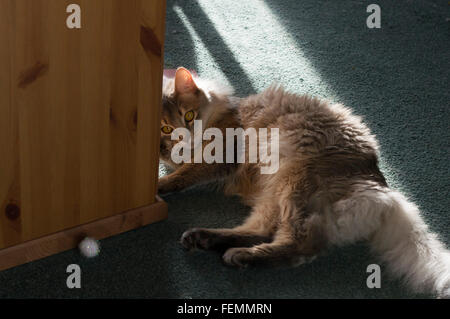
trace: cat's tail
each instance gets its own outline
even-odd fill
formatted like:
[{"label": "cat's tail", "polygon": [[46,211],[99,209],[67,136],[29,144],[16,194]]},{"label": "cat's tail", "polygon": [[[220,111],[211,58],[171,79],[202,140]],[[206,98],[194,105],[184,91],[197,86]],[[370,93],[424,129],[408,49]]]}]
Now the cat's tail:
[{"label": "cat's tail", "polygon": [[387,191],[388,203],[382,203],[388,207],[384,212],[382,221],[371,240],[373,250],[381,256],[387,267],[394,275],[404,278],[409,285],[417,292],[433,293],[442,298],[450,298],[450,251],[444,247],[435,234],[431,233],[422,218],[416,205],[409,201],[401,194],[395,191]]}]

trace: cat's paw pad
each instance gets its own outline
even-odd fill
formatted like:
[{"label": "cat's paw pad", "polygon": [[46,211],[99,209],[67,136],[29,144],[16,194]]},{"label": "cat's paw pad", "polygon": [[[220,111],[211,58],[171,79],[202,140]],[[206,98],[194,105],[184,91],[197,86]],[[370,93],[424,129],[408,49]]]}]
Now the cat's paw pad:
[{"label": "cat's paw pad", "polygon": [[223,256],[223,260],[227,265],[244,268],[248,266],[250,263],[253,257],[253,255],[251,251],[251,248],[231,248],[227,250]]},{"label": "cat's paw pad", "polygon": [[210,246],[210,237],[208,232],[204,230],[196,228],[185,231],[184,234],[183,232],[180,242],[183,247],[189,250],[197,248],[200,249],[208,249]]}]

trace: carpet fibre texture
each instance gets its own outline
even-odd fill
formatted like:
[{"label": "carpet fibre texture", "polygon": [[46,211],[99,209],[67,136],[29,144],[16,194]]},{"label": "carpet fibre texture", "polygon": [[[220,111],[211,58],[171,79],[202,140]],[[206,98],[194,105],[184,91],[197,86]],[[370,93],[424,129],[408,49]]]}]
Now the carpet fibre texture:
[{"label": "carpet fibre texture", "polygon": [[[200,76],[213,78],[233,86],[238,96],[258,92],[274,82],[282,83],[290,91],[316,95],[346,104],[363,116],[381,143],[381,168],[391,186],[402,191],[420,206],[425,220],[449,247],[450,241],[450,173],[449,169],[450,113],[449,71],[450,67],[450,6],[448,1],[388,1],[376,0],[381,8],[381,29],[368,29],[366,23],[368,1],[285,0],[281,1],[257,0],[224,0],[180,1],[168,0],[165,53],[165,68],[175,68],[181,65],[197,71]],[[410,294],[400,282],[382,273],[381,289],[370,289],[366,287],[367,266],[378,262],[364,243],[331,250],[311,263],[294,269],[276,268],[250,268],[242,270],[224,266],[219,255],[212,252],[185,252],[178,242],[182,232],[191,227],[230,227],[240,224],[250,209],[241,204],[238,198],[225,197],[206,185],[163,197],[169,205],[169,216],[167,220],[103,240],[101,254],[95,259],[83,259],[75,249],[34,262],[0,272],[0,298],[30,297],[91,298],[97,297],[130,298],[409,298],[429,296]],[[66,288],[66,267],[74,262],[82,268],[82,289]]]}]

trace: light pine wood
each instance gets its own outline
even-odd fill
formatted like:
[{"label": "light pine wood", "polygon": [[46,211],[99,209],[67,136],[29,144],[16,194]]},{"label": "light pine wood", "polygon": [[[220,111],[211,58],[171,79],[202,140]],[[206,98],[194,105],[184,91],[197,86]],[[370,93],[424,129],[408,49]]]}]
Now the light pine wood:
[{"label": "light pine wood", "polygon": [[88,235],[97,239],[102,239],[114,235],[167,218],[167,204],[158,198],[156,202],[148,206],[136,209],[98,220],[91,223],[82,225],[52,234],[20,244],[0,250],[0,271],[6,269],[42,258],[76,247],[80,242],[84,238]]},{"label": "light pine wood", "polygon": [[[158,169],[159,131],[165,10],[165,0],[134,0],[0,0],[0,248],[4,248],[139,207],[151,205],[155,198]],[[68,29],[66,7],[73,2],[81,6],[81,29]]]}]

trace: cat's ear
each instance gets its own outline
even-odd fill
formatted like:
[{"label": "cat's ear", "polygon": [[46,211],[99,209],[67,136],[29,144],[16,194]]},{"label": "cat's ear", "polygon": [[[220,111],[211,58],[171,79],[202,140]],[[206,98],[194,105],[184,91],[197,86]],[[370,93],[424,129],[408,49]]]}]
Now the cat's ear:
[{"label": "cat's ear", "polygon": [[192,94],[196,92],[197,92],[198,88],[196,85],[192,75],[187,69],[183,67],[179,67],[176,72],[175,77],[175,90],[177,94]]}]

